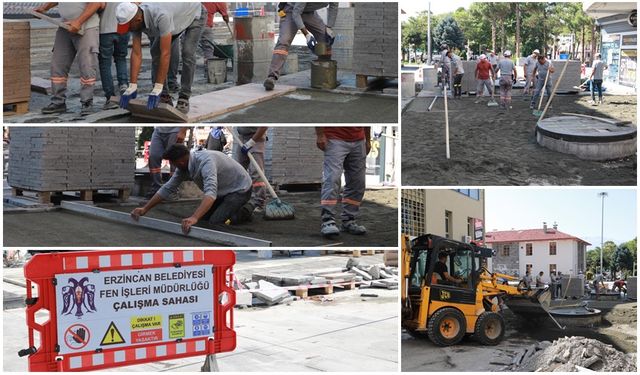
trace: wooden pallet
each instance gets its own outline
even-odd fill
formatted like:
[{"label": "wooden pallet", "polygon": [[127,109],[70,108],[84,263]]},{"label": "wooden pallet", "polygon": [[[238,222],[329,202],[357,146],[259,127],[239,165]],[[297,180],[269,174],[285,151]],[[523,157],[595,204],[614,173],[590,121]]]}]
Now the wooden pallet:
[{"label": "wooden pallet", "polygon": [[375,76],[360,74],[356,74],[356,87],[360,89],[364,89],[368,88],[369,78],[370,77],[372,77],[378,79],[392,79],[396,77],[379,76]]},{"label": "wooden pallet", "polygon": [[[39,203],[46,204],[50,204],[52,195],[60,195],[65,191],[38,191],[26,189],[16,188],[12,188],[12,195],[16,197],[24,196],[24,192],[28,192],[35,193]],[[80,190],[68,190],[71,191],[78,191],[80,194],[80,200],[85,201],[92,201],[94,191],[101,190],[103,189],[82,189]],[[118,189],[118,199],[122,201],[127,201],[130,195],[130,188],[124,188],[122,189]],[[104,189],[107,190],[117,190],[115,189]]]},{"label": "wooden pallet", "polygon": [[[3,106],[3,115],[5,116],[9,116],[28,113],[29,109],[29,101],[22,101],[24,102],[10,103],[4,103]],[[10,107],[10,109],[8,108],[6,107]]]},{"label": "wooden pallet", "polygon": [[323,285],[319,286],[310,285],[306,286],[302,286],[298,287],[295,291],[295,296],[302,298],[308,298],[311,292],[314,295],[329,295],[334,293],[334,285]]}]

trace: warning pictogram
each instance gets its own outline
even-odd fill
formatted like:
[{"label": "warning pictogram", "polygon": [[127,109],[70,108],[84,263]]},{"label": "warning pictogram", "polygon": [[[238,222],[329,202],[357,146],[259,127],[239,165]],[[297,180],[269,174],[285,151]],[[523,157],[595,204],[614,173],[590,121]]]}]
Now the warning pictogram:
[{"label": "warning pictogram", "polygon": [[64,339],[66,346],[73,350],[79,350],[84,348],[88,343],[90,339],[90,331],[85,325],[81,324],[74,324],[67,328],[64,335]]},{"label": "warning pictogram", "polygon": [[103,338],[100,345],[103,346],[107,345],[124,344],[125,342],[124,338],[115,325],[113,321],[112,321],[107,329]]},{"label": "warning pictogram", "polygon": [[169,315],[169,338],[172,339],[182,338],[185,337],[185,323],[184,314],[176,314],[172,315]]}]

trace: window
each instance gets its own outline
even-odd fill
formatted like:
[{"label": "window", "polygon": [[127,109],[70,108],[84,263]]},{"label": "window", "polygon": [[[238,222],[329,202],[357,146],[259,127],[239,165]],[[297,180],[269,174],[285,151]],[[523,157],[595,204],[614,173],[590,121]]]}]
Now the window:
[{"label": "window", "polygon": [[556,242],[549,242],[549,255],[556,255]]},{"label": "window", "polygon": [[469,217],[467,220],[467,235],[471,237],[472,240],[474,240],[474,219]]},{"label": "window", "polygon": [[480,200],[480,190],[478,189],[454,189],[454,191],[469,197],[475,200]]},{"label": "window", "polygon": [[445,211],[445,236],[448,240],[452,238],[452,223],[453,225],[452,218],[452,212],[450,211]]},{"label": "window", "polygon": [[508,245],[503,245],[501,251],[500,255],[503,256],[508,257],[510,253],[510,246]]},{"label": "window", "polygon": [[528,243],[525,245],[526,251],[525,255],[528,256],[532,256],[532,252],[533,252],[532,248],[532,244],[530,243]]},{"label": "window", "polygon": [[401,213],[402,233],[412,236],[419,236],[425,234],[425,195],[423,190],[415,189],[407,189],[402,190],[401,201]]},{"label": "window", "polygon": [[549,276],[551,276],[551,274],[556,273],[557,268],[556,264],[550,264],[549,267]]}]

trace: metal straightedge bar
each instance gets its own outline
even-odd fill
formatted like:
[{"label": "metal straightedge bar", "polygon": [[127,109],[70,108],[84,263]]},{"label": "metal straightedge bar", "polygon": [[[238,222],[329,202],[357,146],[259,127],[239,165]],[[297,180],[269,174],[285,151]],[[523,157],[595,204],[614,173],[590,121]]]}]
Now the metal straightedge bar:
[{"label": "metal straightedge bar", "polygon": [[[123,223],[136,225],[147,228],[184,236],[182,232],[182,228],[180,224],[163,220],[145,217],[140,217],[137,222],[127,213],[101,208],[85,204],[77,203],[66,201],[61,201],[61,208],[71,211],[90,215]],[[264,240],[197,227],[191,227],[189,234],[185,236],[194,238],[222,245],[256,247],[270,247],[272,242]]]}]

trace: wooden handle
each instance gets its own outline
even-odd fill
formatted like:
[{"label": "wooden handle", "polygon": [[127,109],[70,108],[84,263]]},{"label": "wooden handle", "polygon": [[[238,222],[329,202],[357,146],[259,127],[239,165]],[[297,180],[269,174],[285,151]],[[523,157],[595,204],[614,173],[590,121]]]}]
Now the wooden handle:
[{"label": "wooden handle", "polygon": [[565,72],[568,65],[568,61],[567,59],[564,66],[559,78],[555,85],[550,97],[547,103],[546,104],[542,114],[539,119],[538,122],[542,121],[549,107],[551,102],[554,97],[558,87],[563,77]]},{"label": "wooden handle", "polygon": [[540,110],[544,95],[544,94],[546,87],[549,75],[550,75],[550,72],[547,72],[547,74],[545,77],[545,81],[542,90],[540,100],[538,107],[538,111]]},{"label": "wooden handle", "polygon": [[[29,13],[35,17],[46,21],[51,23],[68,31],[70,29],[69,25],[62,21],[48,16],[44,14],[35,11],[35,10],[31,9],[30,8]],[[81,28],[77,33],[77,34],[83,36],[84,32]]]}]

